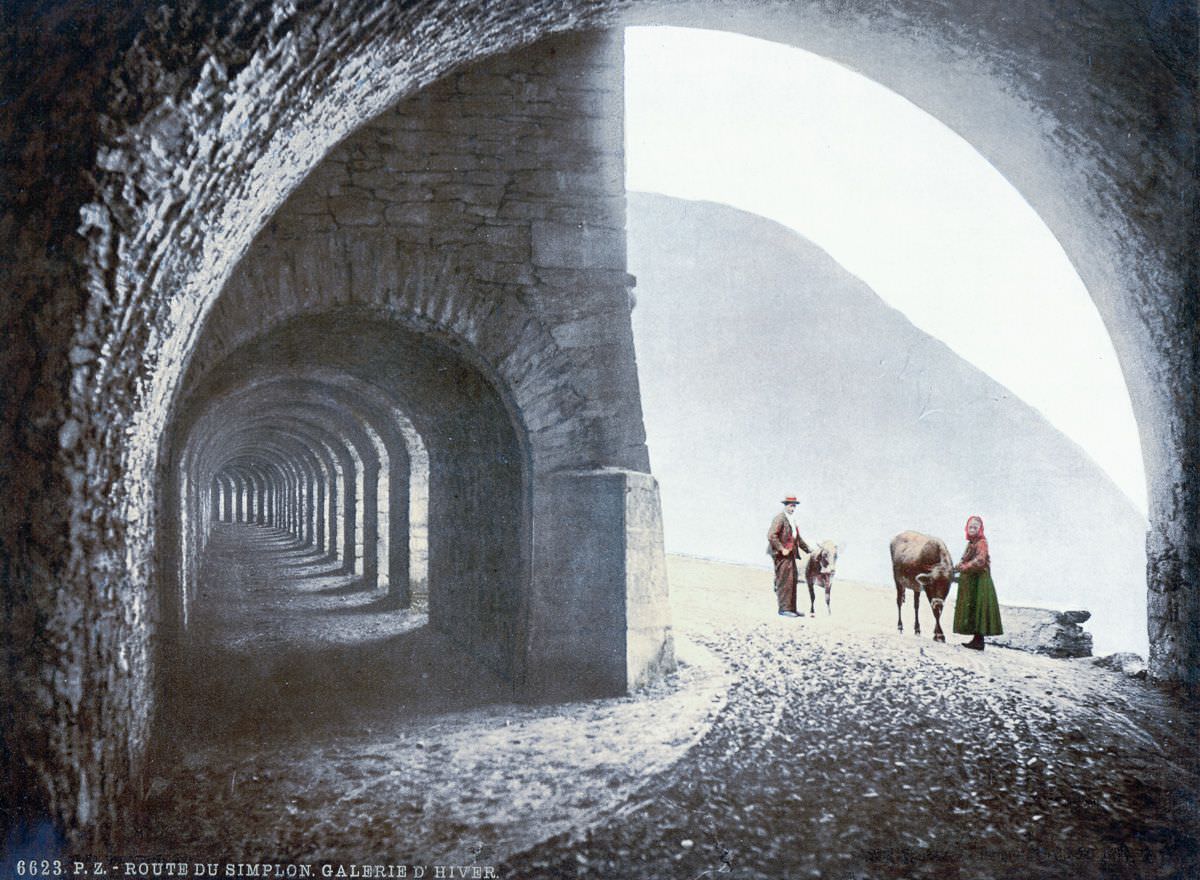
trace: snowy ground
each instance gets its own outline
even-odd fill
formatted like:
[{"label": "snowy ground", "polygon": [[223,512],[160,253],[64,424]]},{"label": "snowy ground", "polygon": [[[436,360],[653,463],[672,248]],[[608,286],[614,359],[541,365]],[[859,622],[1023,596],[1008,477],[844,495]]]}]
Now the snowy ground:
[{"label": "snowy ground", "polygon": [[922,607],[923,636],[911,634],[911,604],[905,605],[905,635],[896,632],[894,591],[835,581],[832,614],[800,619],[777,618],[768,571],[681,558],[669,559],[681,672],[663,686],[631,698],[545,707],[515,706],[497,683],[459,658],[414,615],[383,609],[300,556],[282,570],[280,538],[230,529],[213,549],[208,650],[186,661],[202,673],[176,695],[176,723],[148,777],[150,812],[130,829],[128,853],[192,860],[489,865],[506,877],[1070,877],[1179,877],[1200,875],[1196,715],[1151,686],[1093,666],[1090,660],[1056,660],[995,648],[979,653],[933,642],[930,610]]}]

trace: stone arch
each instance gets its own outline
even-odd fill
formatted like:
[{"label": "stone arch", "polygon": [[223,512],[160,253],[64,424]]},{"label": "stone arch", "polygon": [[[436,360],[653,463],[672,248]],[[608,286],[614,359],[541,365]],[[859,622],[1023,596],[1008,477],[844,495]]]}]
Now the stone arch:
[{"label": "stone arch", "polygon": [[[253,434],[254,440],[245,440],[245,454],[260,455],[274,466],[268,473],[276,473],[283,479],[289,465],[283,450],[270,440],[272,430],[286,434],[293,433],[303,441],[319,460],[323,478],[327,483],[327,489],[321,492],[325,499],[325,506],[318,505],[322,512],[315,518],[313,526],[315,547],[331,558],[351,563],[338,553],[346,548],[343,542],[339,544],[337,522],[334,517],[338,510],[337,489],[345,486],[345,472],[354,469],[355,460],[348,449],[342,449],[340,439],[319,424],[289,412],[290,418],[281,424],[281,420],[272,420],[271,415],[280,415],[267,410],[259,413],[261,418],[245,423],[242,434]],[[283,490],[279,480],[272,479],[266,496],[267,524],[283,528],[289,528],[275,499]]]},{"label": "stone arch", "polygon": [[[324,541],[318,541],[318,549],[324,551],[328,559],[341,562],[343,573],[353,574],[355,558],[347,553],[347,548],[354,547],[353,517],[348,524],[342,521],[346,510],[355,510],[355,500],[347,497],[357,484],[357,474],[361,472],[361,462],[354,453],[352,444],[347,443],[302,412],[298,413],[294,407],[288,411],[287,428],[297,432],[309,443],[322,461],[329,482],[325,494],[324,525],[319,520],[316,525],[318,533],[324,536]],[[268,409],[260,413],[263,426],[272,424],[271,415],[280,415]],[[282,527],[287,526],[279,516],[274,516],[271,523]],[[247,429],[254,425],[253,421],[247,424]]]},{"label": "stone arch", "polygon": [[[303,385],[286,403],[263,401],[260,396],[265,387],[260,384],[219,400],[221,404],[203,415],[209,420],[240,419],[246,430],[271,426],[304,439],[314,450],[334,448],[338,451],[327,455],[326,473],[340,470],[332,459],[340,460],[342,472],[353,471],[355,476],[347,485],[356,487],[367,471],[374,472],[383,466],[377,455],[376,429],[364,430],[355,413],[337,405],[325,395]],[[355,570],[355,562],[361,562],[362,554],[343,559],[348,571]],[[354,547],[356,530],[347,531],[343,547]],[[343,508],[354,511],[358,505],[352,498],[344,497]],[[314,518],[311,532],[325,531]],[[247,418],[246,408],[254,406],[253,417]],[[356,573],[365,574],[360,565]],[[330,428],[336,428],[341,434],[335,434]]]},{"label": "stone arch", "polygon": [[[344,402],[358,401],[354,408],[358,413],[375,412],[372,423],[388,451],[388,458],[391,463],[391,515],[392,524],[390,569],[396,573],[393,595],[407,605],[406,589],[421,585],[426,577],[427,561],[423,549],[427,541],[425,519],[427,510],[428,480],[428,456],[423,439],[400,407],[400,403],[375,385],[349,375],[309,368],[304,370],[291,369],[287,372],[260,369],[256,382],[261,386],[271,382],[304,381],[316,388],[323,388]],[[274,405],[282,416],[293,402],[285,400]]]},{"label": "stone arch", "polygon": [[[241,346],[187,395],[194,403],[182,416],[176,435],[183,444],[201,428],[197,460],[217,467],[214,435],[204,427],[237,425],[224,455],[241,454],[243,438],[281,420],[319,420],[324,431],[360,451],[368,476],[405,451],[407,440],[396,417],[401,412],[424,442],[429,458],[429,590],[431,623],[466,643],[504,677],[521,682],[526,649],[521,639],[529,577],[529,453],[522,448],[527,442],[512,428],[512,411],[479,373],[446,347],[398,326],[390,327],[372,312],[344,309],[299,317]],[[406,510],[402,532],[408,537]]]},{"label": "stone arch", "polygon": [[[333,404],[324,395],[312,395],[309,399],[293,398],[284,418],[270,417],[268,408],[255,408],[253,418],[246,418],[245,409],[254,406],[253,387],[243,390],[242,395],[220,398],[218,406],[193,414],[209,422],[239,419],[244,431],[272,432],[292,438],[292,442],[314,449],[321,445],[333,445],[343,473],[341,507],[345,517],[342,530],[343,563],[345,572],[368,576],[364,560],[363,505],[357,492],[369,474],[374,474],[381,466],[376,454],[377,441],[352,413]],[[290,479],[285,495],[283,527],[303,537],[301,518],[292,500],[300,491],[294,463],[295,450],[286,448],[279,451]],[[203,469],[205,457],[211,457],[210,444],[216,436],[201,423],[201,444],[194,449],[181,452],[182,457],[200,459],[195,466]],[[200,536],[191,554],[197,554],[203,548],[204,538]],[[184,423],[191,432],[191,419],[185,419]]]},{"label": "stone arch", "polygon": [[[1196,339],[1195,11],[1143,13],[1135,4],[1077,2],[1046,13],[1034,0],[991,6],[960,0],[945,3],[779,4],[716,1],[640,6],[636,17],[620,19],[621,3],[562,1],[492,11],[445,2],[384,9],[353,1],[271,10],[244,4],[173,3],[140,22],[148,3],[105,22],[83,6],[17,12],[30,20],[5,39],[42,40],[76,61],[38,72],[46,45],[29,46],[16,98],[3,109],[68,133],[57,146],[22,124],[3,129],[30,195],[4,209],[5,233],[14,243],[5,326],[16,328],[3,352],[7,417],[0,426],[13,477],[5,477],[4,567],[9,644],[28,644],[33,625],[48,637],[12,662],[13,725],[6,731],[8,791],[29,790],[67,827],[100,829],[120,821],[117,804],[139,761],[154,704],[151,646],[159,612],[150,600],[164,432],[201,324],[239,259],[288,194],[338,141],[396,101],[461,65],[558,32],[630,21],[732,26],[751,34],[772,32],[864,70],[957,129],[1015,183],[1059,236],[1110,326],[1135,399],[1150,482],[1151,669],[1159,678],[1197,682],[1196,514]],[[601,451],[581,471],[567,466],[546,481],[599,480],[607,468],[643,473],[636,395],[623,408],[593,420],[590,449]],[[562,369],[579,373],[587,355],[576,345]],[[557,339],[581,332],[558,318],[547,326]],[[629,370],[592,373],[625,388]],[[996,118],[1011,124],[1011,146],[993,129]],[[581,226],[576,253],[586,256],[593,243]],[[87,645],[72,621],[97,624]],[[586,384],[575,389],[581,413],[591,400]],[[597,275],[592,293],[622,285]],[[53,14],[84,27],[59,27]]]},{"label": "stone arch", "polygon": [[[948,52],[954,38],[931,30],[925,33],[896,32],[874,17],[846,20],[827,10],[774,9],[752,4],[686,3],[663,6],[652,4],[623,19],[627,22],[705,26],[727,29],[807,48],[864,71],[924,107],[963,134],[1016,185],[1057,235],[1078,269],[1112,335],[1123,364],[1142,431],[1147,467],[1152,471],[1166,469],[1168,484],[1184,478],[1177,466],[1179,448],[1164,448],[1158,426],[1180,417],[1162,391],[1163,377],[1179,367],[1179,362],[1151,363],[1154,346],[1138,313],[1147,288],[1161,289],[1174,254],[1143,234],[1132,217],[1113,223],[1111,214],[1087,203],[1092,194],[1121,186],[1121,180],[1097,171],[1083,131],[1074,131],[1070,144],[1062,144],[1062,129],[1025,88],[1028,74],[1019,52],[998,41],[979,56]],[[271,234],[263,233],[233,275],[225,293],[231,314],[244,313],[237,300],[250,298],[286,309],[278,290],[305,289],[312,305],[352,295],[349,281],[323,285],[314,283],[312,264],[366,266],[368,290],[398,264],[420,265],[421,270],[402,274],[397,306],[434,319],[457,300],[432,302],[426,310],[419,298],[428,291],[452,290],[455,284],[423,280],[424,266],[449,263],[440,253],[431,256],[422,241],[401,243],[396,259],[380,252],[394,245],[376,228],[380,223],[362,198],[356,216],[346,215],[350,230],[322,221],[322,214],[336,218],[340,205],[322,206],[315,192],[322,186],[323,169],[319,165],[272,219]],[[1152,592],[1179,597],[1178,583],[1153,571],[1174,565],[1158,546],[1166,539],[1160,528],[1149,535]],[[334,150],[362,160],[369,150],[358,133]],[[287,251],[301,241],[315,250],[305,264],[287,260]],[[458,266],[432,274],[454,277],[462,284],[480,285]],[[352,170],[341,174],[329,189],[358,183]],[[1062,108],[1064,126],[1079,126],[1074,108]],[[381,138],[387,127],[381,116],[367,126]],[[1169,653],[1170,638],[1159,633],[1153,644]],[[1131,240],[1150,259],[1129,259]],[[1186,543],[1178,533],[1167,542],[1177,548]],[[469,325],[475,318],[461,308],[456,313]],[[414,126],[401,132],[422,144]],[[900,60],[920,58],[917,72]],[[218,313],[216,322],[226,327],[234,323]],[[1046,35],[1034,32],[1030,39],[1037,44]],[[1116,27],[1121,13],[1113,13],[1109,21]],[[289,209],[300,218],[286,218]]]},{"label": "stone arch", "polygon": [[[387,232],[358,233],[298,239],[285,249],[277,245],[257,245],[238,266],[199,341],[183,387],[190,394],[199,375],[238,346],[259,337],[300,316],[319,316],[341,308],[359,308],[437,339],[489,373],[506,392],[507,405],[527,422],[530,433],[547,438],[530,450],[547,470],[569,467],[606,453],[595,449],[596,436],[577,423],[586,405],[584,394],[569,380],[571,360],[547,325],[517,298],[499,299],[474,278],[469,267],[434,247],[399,244]],[[355,267],[372,266],[377,277],[368,282]],[[307,292],[299,303],[287,295],[295,289]],[[355,299],[346,298],[345,290],[356,290]]]}]

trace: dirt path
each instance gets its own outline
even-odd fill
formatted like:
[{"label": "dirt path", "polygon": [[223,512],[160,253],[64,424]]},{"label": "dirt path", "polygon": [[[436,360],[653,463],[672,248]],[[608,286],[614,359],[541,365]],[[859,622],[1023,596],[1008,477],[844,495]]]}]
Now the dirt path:
[{"label": "dirt path", "polygon": [[972,878],[1191,877],[1199,874],[1196,760],[1185,751],[1195,723],[1152,689],[1097,669],[1087,661],[1052,660],[1000,649],[978,653],[895,632],[895,608],[886,591],[845,584],[835,585],[834,616],[796,621],[738,614],[769,599],[751,569],[674,559],[671,574],[681,589],[677,620],[723,660],[735,680],[727,705],[704,740],[627,809],[622,819],[579,839],[555,840],[512,859],[504,868],[512,877],[905,877]]},{"label": "dirt path", "polygon": [[430,630],[422,607],[400,612],[272,530],[224,525],[216,530],[207,559],[192,644],[181,651],[164,724],[146,781],[147,815],[130,823],[122,853],[135,858],[214,862],[448,864],[488,863],[613,811],[636,789],[678,760],[704,733],[723,704],[729,681],[715,657],[682,639],[684,666],[674,680],[638,696],[557,706],[515,704],[510,687],[455,650],[451,642]]},{"label": "dirt path", "polygon": [[492,864],[507,877],[687,878],[876,877],[1002,878],[1183,877],[1200,875],[1194,717],[1150,686],[1096,668],[1087,660],[1055,660],[999,649],[978,653],[932,642],[928,607],[924,637],[896,634],[894,593],[853,584],[835,583],[832,615],[794,621],[773,616],[769,574],[752,568],[670,559],[675,623],[684,661],[680,676],[654,691],[624,699],[545,707],[516,706],[503,687],[427,631],[420,611],[398,614],[265,533],[228,533],[214,547],[209,617],[196,627],[209,635],[191,688],[177,692],[176,725],[149,778],[151,813],[130,832],[130,850],[146,856],[303,863]]}]

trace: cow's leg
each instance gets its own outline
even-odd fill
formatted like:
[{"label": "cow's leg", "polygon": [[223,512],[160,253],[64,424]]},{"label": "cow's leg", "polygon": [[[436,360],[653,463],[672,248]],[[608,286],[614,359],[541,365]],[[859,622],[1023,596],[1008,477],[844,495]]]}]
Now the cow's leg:
[{"label": "cow's leg", "polygon": [[945,599],[933,598],[930,602],[935,620],[934,641],[945,643],[946,639],[940,624],[940,618],[944,605]]},{"label": "cow's leg", "polygon": [[825,594],[825,599],[827,610],[827,615],[831,613],[830,603],[831,597],[831,589],[832,581],[831,577],[827,577],[824,582]]},{"label": "cow's leg", "polygon": [[919,612],[921,592],[920,590],[914,590],[914,634],[920,635],[921,631],[919,621]]},{"label": "cow's leg", "polygon": [[806,577],[807,586],[810,598],[810,617],[815,617],[815,598],[814,583],[812,577]]},{"label": "cow's leg", "polygon": [[905,588],[897,583],[896,591],[897,590],[896,602],[897,606],[897,625],[898,631],[902,633],[904,631],[901,613],[901,609],[905,598]]}]

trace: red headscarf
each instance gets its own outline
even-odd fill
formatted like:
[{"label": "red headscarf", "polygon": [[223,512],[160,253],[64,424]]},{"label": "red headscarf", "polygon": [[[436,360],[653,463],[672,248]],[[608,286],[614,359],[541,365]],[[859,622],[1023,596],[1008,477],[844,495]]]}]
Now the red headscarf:
[{"label": "red headscarf", "polygon": [[967,520],[964,526],[964,530],[967,540],[971,540],[967,530],[972,520],[979,522],[979,533],[978,537],[982,537],[984,534],[984,524],[982,518],[976,515],[971,515]]}]

